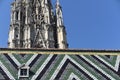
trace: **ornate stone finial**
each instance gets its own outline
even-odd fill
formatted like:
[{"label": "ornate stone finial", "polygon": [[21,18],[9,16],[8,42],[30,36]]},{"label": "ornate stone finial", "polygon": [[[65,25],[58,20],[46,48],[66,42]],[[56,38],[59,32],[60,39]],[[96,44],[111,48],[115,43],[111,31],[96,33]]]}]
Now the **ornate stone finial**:
[{"label": "ornate stone finial", "polygon": [[58,0],[57,0],[56,5],[60,5],[60,1]]}]

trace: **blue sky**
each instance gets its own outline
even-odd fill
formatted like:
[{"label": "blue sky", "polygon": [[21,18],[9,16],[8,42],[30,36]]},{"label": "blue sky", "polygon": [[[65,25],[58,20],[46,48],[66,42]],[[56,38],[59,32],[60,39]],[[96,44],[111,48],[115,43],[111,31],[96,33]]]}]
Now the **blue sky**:
[{"label": "blue sky", "polygon": [[[60,0],[63,9],[64,23],[66,27],[68,43],[69,43],[69,48],[86,49],[120,49],[120,0]],[[0,47],[7,47],[8,34],[10,22],[10,3],[14,0],[1,0],[0,3]],[[54,5],[55,1],[55,0],[52,0]]]}]

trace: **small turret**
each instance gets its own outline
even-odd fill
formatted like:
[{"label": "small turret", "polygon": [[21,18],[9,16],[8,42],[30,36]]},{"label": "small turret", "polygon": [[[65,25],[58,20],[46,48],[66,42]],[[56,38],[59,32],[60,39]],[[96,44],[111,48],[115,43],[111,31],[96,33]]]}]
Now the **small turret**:
[{"label": "small turret", "polygon": [[56,19],[57,33],[58,47],[58,48],[65,49],[63,48],[68,48],[68,46],[66,38],[66,32],[65,27],[63,21],[62,8],[61,8],[59,0],[57,0],[56,5]]},{"label": "small turret", "polygon": [[64,26],[63,21],[62,8],[60,5],[60,4],[59,0],[57,0],[56,5],[56,10],[57,22],[57,26],[62,26],[63,24]]}]

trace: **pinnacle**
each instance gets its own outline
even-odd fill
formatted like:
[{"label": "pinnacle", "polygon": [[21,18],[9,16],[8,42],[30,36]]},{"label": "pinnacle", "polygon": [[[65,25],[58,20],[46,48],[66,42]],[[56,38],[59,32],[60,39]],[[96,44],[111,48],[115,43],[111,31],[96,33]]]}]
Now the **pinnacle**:
[{"label": "pinnacle", "polygon": [[57,1],[57,5],[60,5],[60,1],[58,0]]}]

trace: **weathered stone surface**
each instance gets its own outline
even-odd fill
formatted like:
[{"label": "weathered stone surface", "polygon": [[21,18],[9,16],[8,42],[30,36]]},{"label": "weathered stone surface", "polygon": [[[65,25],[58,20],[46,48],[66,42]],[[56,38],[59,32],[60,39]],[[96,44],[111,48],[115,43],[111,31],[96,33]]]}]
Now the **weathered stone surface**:
[{"label": "weathered stone surface", "polygon": [[29,0],[31,1],[25,0],[19,0],[21,1],[16,0],[12,3],[11,14],[11,20],[9,32],[8,47],[11,48],[59,48],[63,49],[69,47],[67,46],[66,33],[65,28],[63,23],[63,19],[61,5],[60,7],[59,1],[57,1],[56,6],[56,12],[53,12],[53,7],[51,3],[51,0]]}]

